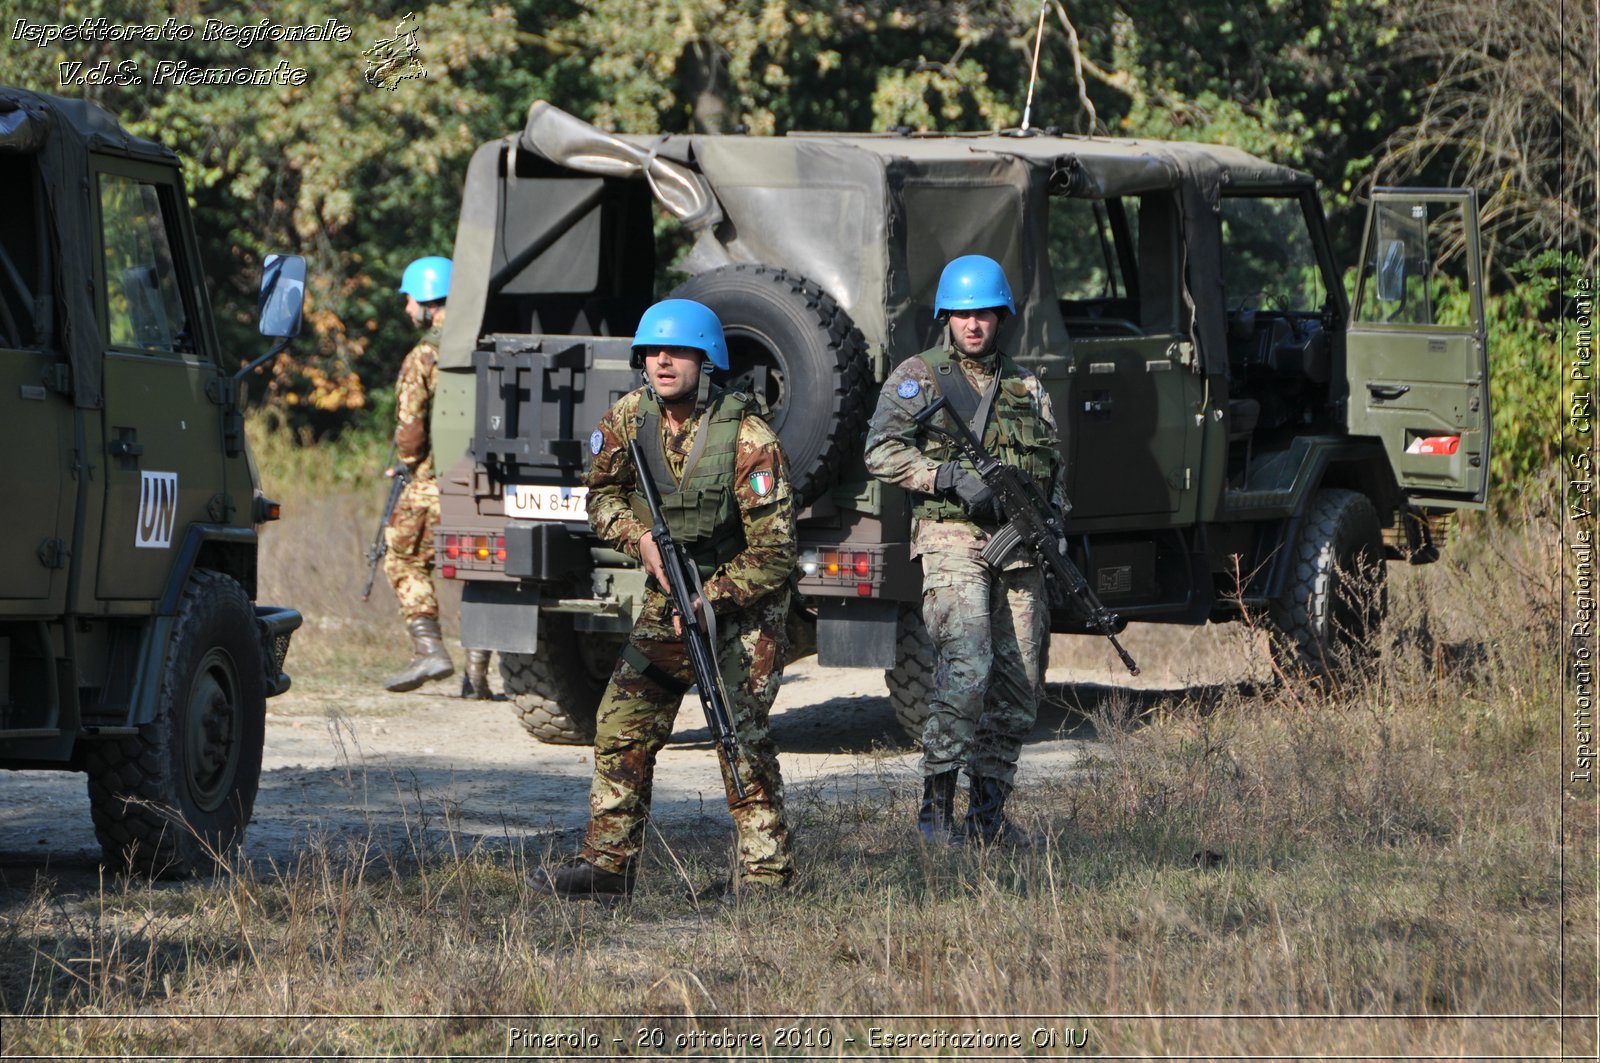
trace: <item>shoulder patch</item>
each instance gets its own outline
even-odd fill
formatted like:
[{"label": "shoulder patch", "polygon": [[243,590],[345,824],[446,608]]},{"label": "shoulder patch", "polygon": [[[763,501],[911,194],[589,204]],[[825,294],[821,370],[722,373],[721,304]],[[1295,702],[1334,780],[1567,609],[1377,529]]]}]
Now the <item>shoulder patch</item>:
[{"label": "shoulder patch", "polygon": [[763,497],[770,493],[774,484],[773,473],[769,470],[759,470],[751,475],[749,479],[750,486],[755,495]]},{"label": "shoulder patch", "polygon": [[907,378],[900,383],[897,389],[897,393],[901,398],[908,399],[913,398],[920,394],[921,388],[919,382],[914,379]]},{"label": "shoulder patch", "polygon": [[604,438],[602,432],[597,428],[592,434],[589,442],[592,455],[598,455],[602,447]]}]

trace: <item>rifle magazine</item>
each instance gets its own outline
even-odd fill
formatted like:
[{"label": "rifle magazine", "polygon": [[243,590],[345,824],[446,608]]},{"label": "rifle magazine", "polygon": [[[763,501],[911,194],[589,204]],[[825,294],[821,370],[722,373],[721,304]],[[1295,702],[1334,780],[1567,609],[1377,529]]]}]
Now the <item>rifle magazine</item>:
[{"label": "rifle magazine", "polygon": [[981,558],[990,567],[998,570],[1006,563],[1016,549],[1023,541],[1014,524],[1008,523],[991,535],[981,552]]}]

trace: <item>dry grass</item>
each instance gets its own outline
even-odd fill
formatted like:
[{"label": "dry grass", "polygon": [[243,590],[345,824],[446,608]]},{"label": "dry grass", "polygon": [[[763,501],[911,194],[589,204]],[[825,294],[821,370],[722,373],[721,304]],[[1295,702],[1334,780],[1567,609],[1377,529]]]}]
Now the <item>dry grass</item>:
[{"label": "dry grass", "polygon": [[[410,650],[394,596],[380,565],[367,602],[360,596],[369,569],[365,557],[378,526],[390,482],[382,476],[387,445],[371,437],[348,437],[337,443],[308,447],[299,445],[283,431],[273,431],[258,414],[247,422],[250,444],[262,473],[264,492],[284,505],[284,522],[264,527],[261,541],[259,601],[291,604],[302,612],[306,622],[292,643],[291,671],[297,685],[313,690],[357,683],[369,685],[406,662]],[[442,621],[447,639],[455,640],[459,627],[459,586],[438,579]]]},{"label": "dry grass", "polygon": [[[600,1045],[545,1044],[546,1057],[639,1055],[638,1030],[659,1031],[663,1052],[721,1058],[872,1055],[869,1028],[1018,1036],[987,1054],[1058,1056],[1087,1028],[1084,1054],[1537,1056],[1594,1056],[1594,1021],[1473,1017],[1595,1012],[1594,793],[1561,796],[1560,622],[1554,535],[1534,522],[1471,528],[1437,566],[1392,570],[1388,647],[1376,661],[1334,691],[1293,683],[1251,691],[1204,680],[1175,695],[1120,695],[1095,701],[1100,751],[1084,774],[1019,792],[1017,816],[1053,838],[1042,852],[924,852],[910,839],[911,792],[883,804],[797,791],[791,799],[804,873],[793,890],[730,907],[696,899],[691,889],[723,875],[728,859],[727,819],[719,814],[652,834],[639,893],[629,905],[564,904],[528,893],[522,874],[552,857],[515,839],[461,849],[445,809],[417,809],[400,846],[351,837],[316,838],[290,867],[245,867],[215,882],[168,885],[113,880],[74,890],[46,880],[0,907],[0,1005],[5,1053],[295,1054],[533,1055],[541,1049],[512,1031],[597,1035]],[[362,666],[386,640],[387,616],[362,627],[341,591],[363,529],[339,526],[339,504],[310,492],[291,513],[322,548],[296,574],[289,601],[326,603],[348,626],[318,619],[327,646],[296,645],[301,671]],[[1192,632],[1146,634],[1140,653],[1189,652]],[[765,1038],[733,1049],[686,1039],[727,1030]],[[776,1045],[775,1030],[797,1026],[813,1043]],[[910,1046],[902,1059],[982,1053]],[[1226,634],[1243,660],[1254,652],[1251,632]],[[1055,1047],[1029,1048],[1035,1029],[1055,1030]]]}]

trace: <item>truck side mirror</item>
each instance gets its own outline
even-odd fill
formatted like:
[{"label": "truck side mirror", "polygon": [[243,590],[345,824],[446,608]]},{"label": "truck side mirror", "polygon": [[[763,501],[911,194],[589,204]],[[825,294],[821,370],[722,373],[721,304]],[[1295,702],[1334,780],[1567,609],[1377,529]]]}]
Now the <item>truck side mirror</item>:
[{"label": "truck side mirror", "polygon": [[284,338],[296,336],[301,330],[306,269],[304,257],[298,256],[270,255],[265,260],[262,277],[259,302],[259,332],[265,336]]},{"label": "truck side mirror", "polygon": [[1376,280],[1376,293],[1379,300],[1385,302],[1404,302],[1406,292],[1405,285],[1405,243],[1399,239],[1390,239],[1384,246]]}]

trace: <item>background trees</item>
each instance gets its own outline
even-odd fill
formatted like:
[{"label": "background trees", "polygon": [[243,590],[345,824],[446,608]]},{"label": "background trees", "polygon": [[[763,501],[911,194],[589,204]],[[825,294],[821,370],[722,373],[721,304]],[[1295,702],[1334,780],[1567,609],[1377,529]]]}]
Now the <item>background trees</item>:
[{"label": "background trees", "polygon": [[[380,414],[400,357],[413,338],[392,288],[410,258],[451,248],[462,172],[475,145],[518,128],[530,101],[543,97],[604,127],[633,132],[996,128],[1019,123],[1041,4],[1036,0],[987,3],[911,0],[891,4],[824,0],[502,0],[494,6],[455,0],[415,12],[419,57],[428,74],[387,91],[365,83],[362,50],[393,34],[399,13],[307,0],[282,0],[270,17],[286,25],[338,19],[352,30],[349,42],[237,45],[205,41],[36,47],[5,39],[8,78],[29,87],[84,95],[108,106],[136,131],[156,135],[184,155],[227,339],[241,352],[252,350],[253,286],[261,255],[274,249],[306,254],[312,265],[310,338],[259,385],[292,422],[320,434]],[[1596,4],[1569,0],[1189,0],[1043,0],[1044,32],[1032,124],[1066,131],[1221,141],[1312,171],[1321,181],[1345,261],[1354,261],[1361,223],[1360,194],[1373,183],[1468,183],[1481,189],[1496,290],[1531,284],[1514,299],[1521,325],[1559,313],[1559,290],[1538,252],[1560,244],[1595,268]],[[134,60],[146,74],[159,58],[201,65],[270,67],[282,59],[309,72],[304,85],[271,88],[60,85],[60,61]],[[94,17],[145,25],[156,20],[143,6],[115,0],[74,0],[32,20],[67,24]],[[245,24],[199,0],[175,0],[162,13],[199,28],[209,16]]]}]

